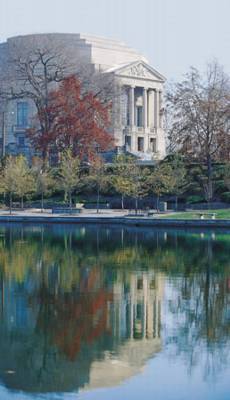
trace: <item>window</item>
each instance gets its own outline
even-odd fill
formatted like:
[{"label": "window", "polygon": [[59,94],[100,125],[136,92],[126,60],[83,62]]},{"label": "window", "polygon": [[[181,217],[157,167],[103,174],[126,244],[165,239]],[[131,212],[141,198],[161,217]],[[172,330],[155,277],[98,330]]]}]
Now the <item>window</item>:
[{"label": "window", "polygon": [[20,146],[24,146],[25,144],[25,140],[24,136],[19,136],[18,139],[18,145]]},{"label": "window", "polygon": [[131,149],[131,136],[127,136],[126,135],[125,140],[126,149],[129,150]]},{"label": "window", "polygon": [[156,153],[156,139],[154,138],[150,138],[150,151],[154,153]]},{"label": "window", "polygon": [[137,303],[136,308],[136,317],[139,321],[140,320],[142,319],[143,311],[143,305],[141,303]]},{"label": "window", "polygon": [[128,126],[132,125],[130,123],[130,116],[129,109],[127,109],[126,120],[126,125]]},{"label": "window", "polygon": [[17,103],[17,126],[22,127],[27,127],[28,125],[28,103],[26,102],[21,102]]},{"label": "window", "polygon": [[137,106],[137,127],[143,127],[143,107],[141,106]]},{"label": "window", "polygon": [[139,151],[143,152],[144,150],[144,138],[142,137],[138,137],[138,144],[137,148],[138,146],[138,151]]},{"label": "window", "polygon": [[143,288],[143,279],[141,278],[140,277],[137,281],[137,288],[138,290],[142,290]]},{"label": "window", "polygon": [[150,281],[150,285],[149,286],[151,290],[154,290],[156,288],[156,284],[155,279],[153,279]]}]

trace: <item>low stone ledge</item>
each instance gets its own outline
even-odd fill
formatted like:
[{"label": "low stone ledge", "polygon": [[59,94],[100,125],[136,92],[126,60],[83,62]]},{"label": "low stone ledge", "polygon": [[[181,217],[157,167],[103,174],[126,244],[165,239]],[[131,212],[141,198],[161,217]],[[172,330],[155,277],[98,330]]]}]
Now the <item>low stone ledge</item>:
[{"label": "low stone ledge", "polygon": [[210,219],[199,220],[193,219],[177,219],[163,218],[165,219],[157,218],[152,219],[146,218],[131,218],[125,217],[125,223],[129,225],[142,226],[151,226],[158,227],[156,226],[163,227],[165,226],[168,227],[213,227],[211,228],[219,227],[230,228],[230,220],[223,220],[225,219],[220,220],[214,219],[216,220]]},{"label": "low stone ledge", "polygon": [[230,220],[213,220],[209,219],[201,220],[187,220],[165,219],[161,219],[153,218],[155,219],[133,217],[105,216],[83,216],[59,215],[35,215],[31,216],[21,215],[0,215],[0,222],[4,222],[39,223],[60,223],[83,224],[91,223],[92,224],[109,224],[124,225],[146,227],[193,227],[202,228],[202,227],[209,228],[230,228]]}]

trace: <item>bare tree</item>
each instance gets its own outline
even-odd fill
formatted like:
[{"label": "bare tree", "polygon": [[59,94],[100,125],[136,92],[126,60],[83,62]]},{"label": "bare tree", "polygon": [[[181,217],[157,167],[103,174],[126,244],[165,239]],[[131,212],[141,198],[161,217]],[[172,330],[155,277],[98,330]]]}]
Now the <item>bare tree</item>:
[{"label": "bare tree", "polygon": [[211,199],[213,194],[213,163],[218,160],[230,159],[230,83],[229,78],[224,72],[221,66],[215,60],[208,65],[206,73],[203,77],[196,68],[192,68],[183,81],[174,85],[169,91],[167,95],[167,110],[171,117],[171,123],[169,129],[169,137],[171,144],[171,148],[176,148],[188,156],[191,161],[196,161],[204,165],[206,169],[206,180],[203,188],[208,199]]},{"label": "bare tree", "polygon": [[[2,95],[6,100],[25,99],[32,100],[35,106],[35,112],[37,115],[39,124],[39,128],[44,136],[49,131],[50,125],[50,120],[48,111],[49,95],[50,90],[61,81],[62,81],[68,72],[69,68],[65,59],[61,52],[56,49],[45,47],[30,48],[27,52],[23,47],[13,49],[8,63],[9,67],[9,70],[5,84],[1,91]],[[43,154],[44,159],[48,154]]]},{"label": "bare tree", "polygon": [[[23,39],[12,47],[7,65],[10,67],[3,72],[4,77],[0,88],[0,97],[6,101],[18,99],[27,99],[32,101],[35,107],[34,112],[36,116],[33,123],[35,129],[39,131],[41,137],[44,137],[44,141],[50,130],[51,126],[51,119],[49,107],[50,103],[50,92],[54,90],[62,80],[71,75],[76,75],[82,84],[83,90],[83,94],[91,92],[104,103],[111,103],[115,96],[121,95],[115,80],[112,74],[103,73],[96,71],[93,65],[85,63],[81,58],[77,59],[71,56],[65,48],[55,46],[48,41],[40,43],[36,39],[30,41],[27,49],[26,44]],[[42,158],[46,159],[49,153],[48,144],[46,149],[45,142]]]}]

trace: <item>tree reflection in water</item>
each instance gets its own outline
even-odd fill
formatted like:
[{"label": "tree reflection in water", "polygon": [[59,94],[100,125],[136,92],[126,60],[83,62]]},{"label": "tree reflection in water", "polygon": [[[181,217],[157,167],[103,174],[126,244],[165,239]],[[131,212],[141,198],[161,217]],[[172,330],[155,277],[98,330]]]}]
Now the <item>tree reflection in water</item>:
[{"label": "tree reflection in water", "polygon": [[[229,360],[229,320],[230,264],[229,260],[230,238],[228,234],[193,233],[117,228],[69,226],[37,226],[1,225],[0,230],[0,281],[1,303],[0,352],[0,375],[3,382],[10,388],[32,392],[75,391],[82,387],[114,385],[138,372],[141,367],[158,352],[163,351],[165,343],[174,356],[181,354],[185,357],[190,370],[205,359],[203,367],[204,375],[216,374]],[[162,320],[162,301],[166,310]],[[173,316],[173,323],[167,323]],[[112,363],[115,358],[118,364]],[[9,375],[6,371],[15,372]]]},{"label": "tree reflection in water", "polygon": [[[180,279],[175,281],[175,291],[173,297],[170,302],[170,310],[174,315],[175,325],[171,334],[176,345],[175,349],[186,357],[190,373],[195,365],[202,363],[204,376],[207,378],[215,378],[230,362],[229,340],[230,336],[230,275],[229,242],[226,243],[226,248],[221,244],[213,242],[212,237],[208,237],[202,246],[203,250],[199,260],[200,271],[195,273],[190,270],[188,274],[183,274]],[[169,338],[170,334],[168,330]]]}]

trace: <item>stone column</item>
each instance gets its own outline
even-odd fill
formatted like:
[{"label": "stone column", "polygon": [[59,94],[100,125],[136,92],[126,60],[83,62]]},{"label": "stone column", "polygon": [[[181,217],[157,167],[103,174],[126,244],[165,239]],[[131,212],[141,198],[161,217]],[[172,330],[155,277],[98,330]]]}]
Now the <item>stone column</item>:
[{"label": "stone column", "polygon": [[162,336],[161,335],[161,302],[162,301],[158,300],[158,337]]},{"label": "stone column", "polygon": [[144,294],[143,303],[144,308],[143,313],[143,337],[146,338],[147,322],[147,307],[148,301],[147,297],[148,289],[148,281],[146,277],[147,276],[143,277],[143,296]]},{"label": "stone column", "polygon": [[153,301],[153,338],[157,337],[156,336],[156,296]]},{"label": "stone column", "polygon": [[130,301],[130,338],[133,339],[133,333],[134,317],[134,305],[132,299]]},{"label": "stone column", "polygon": [[134,86],[132,86],[130,87],[129,98],[129,110],[130,122],[130,126],[133,130],[135,124],[134,117],[135,119],[134,106],[135,108],[134,91]]},{"label": "stone column", "polygon": [[162,128],[162,118],[163,120],[161,111],[162,109],[162,93],[163,92],[159,91],[159,127]]},{"label": "stone column", "polygon": [[149,89],[148,94],[148,126],[151,128],[155,127],[154,126],[154,91],[153,89]]},{"label": "stone column", "polygon": [[146,331],[148,339],[153,337],[153,326],[154,322],[153,315],[154,310],[153,307],[153,302],[152,298],[149,297],[147,305],[147,326]]},{"label": "stone column", "polygon": [[147,89],[145,88],[143,88],[143,125],[144,129],[146,129],[148,125],[148,96]]},{"label": "stone column", "polygon": [[154,125],[155,129],[157,129],[159,125],[159,95],[157,94],[160,92],[156,89],[155,88],[154,95]]}]

